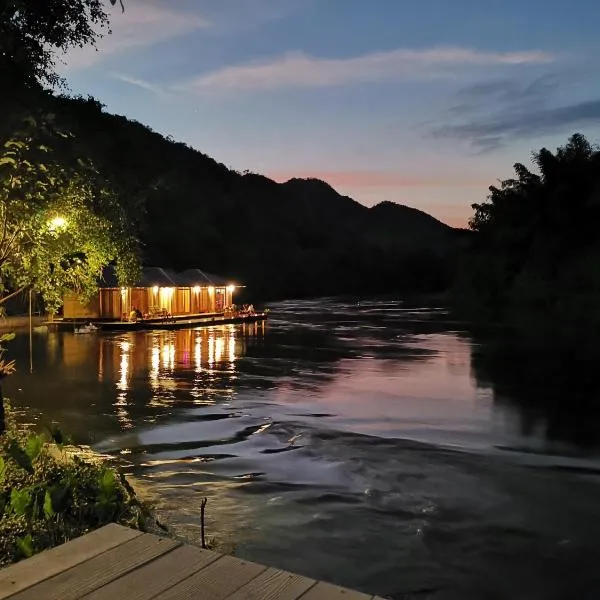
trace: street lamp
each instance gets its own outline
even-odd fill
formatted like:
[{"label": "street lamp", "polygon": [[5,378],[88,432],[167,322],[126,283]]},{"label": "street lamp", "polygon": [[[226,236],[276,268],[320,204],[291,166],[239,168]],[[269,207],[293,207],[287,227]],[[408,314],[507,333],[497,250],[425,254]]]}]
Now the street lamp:
[{"label": "street lamp", "polygon": [[49,221],[48,224],[50,231],[55,231],[66,228],[67,222],[65,218],[61,216],[56,216]]}]

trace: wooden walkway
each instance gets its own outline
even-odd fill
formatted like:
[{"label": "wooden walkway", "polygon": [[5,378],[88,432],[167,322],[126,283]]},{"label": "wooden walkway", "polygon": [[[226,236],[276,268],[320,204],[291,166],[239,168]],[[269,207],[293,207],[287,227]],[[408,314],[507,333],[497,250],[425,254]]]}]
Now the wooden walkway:
[{"label": "wooden walkway", "polygon": [[376,600],[373,596],[363,594],[293,574],[188,545],[169,539],[115,525],[109,525],[91,533],[11,566],[0,571],[0,600],[151,600],[341,600]]}]

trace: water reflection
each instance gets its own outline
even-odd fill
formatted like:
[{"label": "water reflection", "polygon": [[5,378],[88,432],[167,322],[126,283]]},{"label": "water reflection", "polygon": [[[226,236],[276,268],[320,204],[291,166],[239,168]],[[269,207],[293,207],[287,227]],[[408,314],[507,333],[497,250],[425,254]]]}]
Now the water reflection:
[{"label": "water reflection", "polygon": [[99,337],[97,342],[98,360],[98,381],[115,385],[114,411],[123,431],[135,427],[128,410],[136,401],[145,382],[150,393],[148,405],[158,409],[171,407],[177,395],[179,404],[182,399],[178,391],[187,389],[192,402],[197,405],[215,404],[218,395],[223,400],[223,394],[215,391],[225,392],[229,400],[233,395],[233,382],[236,378],[236,360],[245,353],[248,337],[264,336],[264,325],[245,330],[231,325],[206,329],[169,331],[144,333],[132,332],[116,337]]},{"label": "water reflection", "polygon": [[473,327],[472,372],[479,387],[492,391],[497,418],[511,419],[512,430],[519,435],[501,444],[503,449],[551,454],[595,454],[600,447],[600,380],[597,375],[598,365],[595,343],[589,343],[582,337],[575,342],[563,339],[549,331],[532,331],[508,327],[503,329],[483,330]]},{"label": "water reflection", "polygon": [[[27,411],[28,418],[55,419],[78,441],[94,443],[95,448],[117,457],[142,490],[153,495],[162,517],[179,531],[197,540],[200,497],[209,496],[209,527],[221,542],[235,543],[238,556],[385,595],[420,598],[424,589],[444,598],[489,597],[533,600],[571,596],[562,593],[587,585],[596,572],[600,520],[595,483],[570,471],[520,467],[516,453],[498,452],[493,447],[525,447],[529,437],[573,439],[568,414],[548,420],[548,402],[571,397],[571,408],[597,396],[593,348],[586,363],[554,352],[519,351],[518,339],[505,340],[450,323],[443,310],[410,306],[403,301],[315,301],[283,303],[274,308],[266,336],[263,325],[227,326],[201,330],[97,336],[51,335],[35,339],[36,371],[33,375],[21,372],[7,382],[7,389]],[[555,460],[526,454],[530,466]],[[27,338],[13,346],[27,357]],[[569,466],[591,461],[567,458]],[[588,431],[598,431],[591,418]],[[526,415],[546,415],[536,421]]]}]

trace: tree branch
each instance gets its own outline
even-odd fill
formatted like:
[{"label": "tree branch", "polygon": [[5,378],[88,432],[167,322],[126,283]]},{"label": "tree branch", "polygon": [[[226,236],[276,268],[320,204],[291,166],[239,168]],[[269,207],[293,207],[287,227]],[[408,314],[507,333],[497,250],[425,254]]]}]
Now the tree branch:
[{"label": "tree branch", "polygon": [[2,238],[0,242],[0,248],[2,248],[4,244],[6,237],[7,231],[8,217],[9,211],[7,203],[3,203],[4,209],[4,216],[2,230]]},{"label": "tree branch", "polygon": [[21,293],[31,286],[31,284],[25,284],[19,288],[15,291],[6,296],[0,298],[0,305],[4,304],[7,301],[11,298]]},{"label": "tree branch", "polygon": [[0,258],[0,264],[3,264],[9,256],[11,247],[13,244],[17,236],[22,230],[22,228],[17,228],[13,234],[11,238],[6,245],[5,249],[1,251]]}]

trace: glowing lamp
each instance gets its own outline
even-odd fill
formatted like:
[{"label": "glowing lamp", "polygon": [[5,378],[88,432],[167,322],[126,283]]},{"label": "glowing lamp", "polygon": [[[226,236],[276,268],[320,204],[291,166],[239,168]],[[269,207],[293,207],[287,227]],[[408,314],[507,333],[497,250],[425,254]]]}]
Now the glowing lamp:
[{"label": "glowing lamp", "polygon": [[231,293],[233,293],[235,291],[235,287],[234,285],[231,285],[227,286],[227,291]]},{"label": "glowing lamp", "polygon": [[66,227],[67,222],[65,218],[60,216],[57,216],[52,219],[48,222],[48,226],[51,231],[55,231],[59,229],[62,229]]},{"label": "glowing lamp", "polygon": [[193,289],[194,293],[198,294],[199,293],[200,293],[201,288],[199,287],[201,286],[194,286]]},{"label": "glowing lamp", "polygon": [[212,294],[213,293],[214,293],[215,288],[213,286],[209,286],[208,288],[208,292]]},{"label": "glowing lamp", "polygon": [[159,290],[159,286],[156,285],[152,287],[152,290],[154,294],[157,294]]}]

